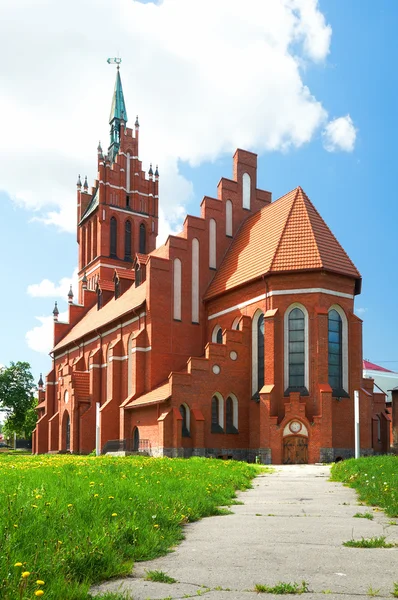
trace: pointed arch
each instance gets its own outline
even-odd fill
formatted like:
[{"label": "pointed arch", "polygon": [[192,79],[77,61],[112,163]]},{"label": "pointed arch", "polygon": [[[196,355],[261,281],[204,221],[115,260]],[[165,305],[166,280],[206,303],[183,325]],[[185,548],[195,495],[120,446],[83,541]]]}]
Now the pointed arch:
[{"label": "pointed arch", "polygon": [[199,242],[197,238],[192,239],[192,287],[191,291],[192,305],[192,323],[199,323]]},{"label": "pointed arch", "polygon": [[226,403],[226,433],[238,433],[238,401],[236,396],[232,393],[230,393],[227,398]]},{"label": "pointed arch", "polygon": [[182,314],[181,305],[181,294],[182,276],[182,272],[181,261],[178,257],[174,259],[173,280],[173,319],[181,321],[181,312]]},{"label": "pointed arch", "polygon": [[124,242],[125,250],[124,260],[129,261],[133,260],[132,259],[132,232],[131,221],[126,219],[125,224],[125,238]]},{"label": "pointed arch", "polygon": [[132,352],[134,335],[133,332],[129,337],[127,347],[127,371],[128,369],[127,376],[127,394],[129,398],[132,395],[133,391],[133,354]]},{"label": "pointed arch", "polygon": [[82,266],[84,266],[87,264],[86,261],[86,229],[84,225],[81,229],[81,256]]},{"label": "pointed arch", "polygon": [[110,257],[115,258],[117,258],[117,221],[115,217],[111,217],[110,222]]},{"label": "pointed arch", "polygon": [[71,426],[70,422],[70,418],[68,410],[65,410],[63,417],[63,429],[64,429],[63,433],[65,441],[65,451],[69,452],[70,450]]},{"label": "pointed arch", "polygon": [[209,224],[209,267],[212,269],[216,269],[217,265],[216,256],[216,250],[217,246],[216,241],[216,222],[214,219],[210,219]]},{"label": "pointed arch", "polygon": [[139,229],[139,253],[144,254],[146,254],[146,248],[147,244],[146,239],[146,228],[144,223],[141,223]]},{"label": "pointed arch", "polygon": [[259,308],[255,313],[252,320],[252,396],[258,393],[264,384],[264,313]]},{"label": "pointed arch", "polygon": [[92,258],[92,222],[90,221],[87,225],[87,264],[91,262]]},{"label": "pointed arch", "polygon": [[226,203],[226,236],[231,237],[233,236],[233,206],[231,200],[227,200]]},{"label": "pointed arch", "polygon": [[301,303],[293,303],[287,309],[284,316],[284,368],[285,392],[296,391],[300,391],[301,394],[308,394],[309,386],[309,324],[308,311]]},{"label": "pointed arch", "polygon": [[93,221],[93,238],[92,246],[93,248],[92,257],[94,260],[97,256],[97,218],[98,217],[94,216]]},{"label": "pointed arch", "polygon": [[241,317],[240,316],[235,318],[232,324],[232,329],[235,330],[240,330],[240,321]]},{"label": "pointed arch", "polygon": [[211,403],[211,433],[224,433],[224,401],[222,395],[218,392],[214,392]]},{"label": "pointed arch", "polygon": [[339,305],[335,304],[328,309],[328,379],[333,391],[334,395],[339,396],[349,392],[348,369],[348,323],[345,311]]},{"label": "pointed arch", "polygon": [[138,452],[139,451],[140,443],[140,436],[138,427],[135,427],[133,431],[133,450],[134,452]]},{"label": "pointed arch", "polygon": [[249,174],[248,173],[244,173],[242,177],[242,205],[244,209],[246,209],[250,210],[251,206],[251,179]]},{"label": "pointed arch", "polygon": [[184,403],[180,405],[179,410],[182,417],[182,437],[190,437],[190,410],[189,406],[185,403]]},{"label": "pointed arch", "polygon": [[222,328],[218,325],[216,325],[213,330],[212,335],[212,342],[215,343],[222,344],[223,342]]}]

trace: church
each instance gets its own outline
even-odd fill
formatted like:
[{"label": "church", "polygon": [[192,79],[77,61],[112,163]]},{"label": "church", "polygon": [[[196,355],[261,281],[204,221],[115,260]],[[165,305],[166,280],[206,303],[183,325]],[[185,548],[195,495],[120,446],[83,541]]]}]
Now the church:
[{"label": "church", "polygon": [[54,341],[51,372],[39,384],[38,422],[33,435],[33,453],[66,452],[76,453],[139,452],[154,456],[200,456],[261,462],[265,464],[329,462],[354,455],[354,390],[359,392],[361,453],[368,455],[389,447],[390,418],[383,394],[375,392],[372,379],[362,379],[362,321],[354,313],[354,300],[361,290],[361,275],[300,186],[274,201],[269,191],[257,189],[257,154],[238,148],[233,157],[232,179],[221,177],[215,195],[202,198],[199,217],[187,215],[179,235],[170,235],[163,245],[156,247],[158,229],[159,169],[144,171],[139,156],[140,125],[137,118],[133,128],[127,126],[127,112],[118,65],[110,116],[110,144],[107,152],[97,146],[98,172],[93,187],[77,178],[78,299],[69,291],[67,323],[59,321],[57,304],[54,309]]}]

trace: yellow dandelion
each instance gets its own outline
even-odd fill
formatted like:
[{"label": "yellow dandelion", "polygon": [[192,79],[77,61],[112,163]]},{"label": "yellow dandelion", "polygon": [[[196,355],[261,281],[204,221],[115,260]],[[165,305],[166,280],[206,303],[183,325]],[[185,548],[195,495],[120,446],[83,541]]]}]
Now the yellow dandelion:
[{"label": "yellow dandelion", "polygon": [[154,524],[153,528],[154,527],[155,528],[159,528],[159,525],[158,524]]},{"label": "yellow dandelion", "polygon": [[23,577],[21,578],[25,578],[24,579],[30,576],[30,572],[28,571],[24,571],[26,572],[23,572],[21,576]]},{"label": "yellow dandelion", "polygon": [[14,524],[14,528],[18,528],[18,524]]},{"label": "yellow dandelion", "polygon": [[14,565],[14,567],[20,567],[22,566],[22,562],[16,562]]},{"label": "yellow dandelion", "polygon": [[38,494],[37,496],[36,494],[36,499],[41,499],[42,497],[42,495]]},{"label": "yellow dandelion", "polygon": [[93,495],[95,496],[93,497],[97,497],[100,495],[97,493]]},{"label": "yellow dandelion", "polygon": [[34,594],[35,594],[36,597],[40,597],[44,595],[44,591],[40,589],[38,590],[36,590]]},{"label": "yellow dandelion", "polygon": [[36,583],[38,585],[43,585],[46,583],[42,580],[37,580]]},{"label": "yellow dandelion", "polygon": [[114,496],[109,496],[108,498],[110,499],[114,499]]},{"label": "yellow dandelion", "polygon": [[71,507],[74,505],[70,503],[66,506]]},{"label": "yellow dandelion", "polygon": [[117,513],[111,513],[113,514],[110,516],[115,517],[117,516]]}]

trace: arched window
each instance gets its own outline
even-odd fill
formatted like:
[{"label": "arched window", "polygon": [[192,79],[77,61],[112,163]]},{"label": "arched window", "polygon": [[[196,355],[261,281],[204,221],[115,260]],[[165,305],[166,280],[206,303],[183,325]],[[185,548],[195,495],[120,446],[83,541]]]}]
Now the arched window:
[{"label": "arched window", "polygon": [[232,237],[233,233],[233,208],[231,200],[227,200],[226,203],[226,235]]},{"label": "arched window", "polygon": [[212,397],[211,408],[211,433],[224,433],[224,403],[221,394],[217,393]]},{"label": "arched window", "polygon": [[328,314],[328,378],[329,384],[332,388],[334,395],[341,395],[345,387],[343,377],[343,323],[342,318],[336,308],[332,308]]},{"label": "arched window", "polygon": [[179,408],[180,413],[182,417],[182,437],[190,437],[190,411],[189,407],[185,404],[181,404]]},{"label": "arched window", "polygon": [[181,264],[181,260],[177,258],[174,260],[173,283],[173,295],[174,299],[173,314],[173,318],[176,320],[181,320],[181,283],[182,283],[181,279],[182,275]]},{"label": "arched window", "polygon": [[84,227],[82,227],[81,232],[81,255],[82,265],[85,266],[86,264],[86,228]]},{"label": "arched window", "polygon": [[251,179],[248,173],[244,173],[242,179],[242,205],[244,209],[249,209],[250,211],[251,203]]},{"label": "arched window", "polygon": [[108,345],[107,354],[107,361],[106,372],[107,370],[106,379],[106,399],[108,400],[112,398],[113,383],[111,375],[111,344]]},{"label": "arched window", "polygon": [[132,249],[131,228],[131,223],[128,219],[125,223],[125,253],[124,260],[129,261],[131,261],[132,257]]},{"label": "arched window", "polygon": [[90,221],[87,226],[87,260],[87,264],[91,262],[92,258],[92,224]]},{"label": "arched window", "polygon": [[234,394],[230,394],[227,399],[226,404],[226,433],[238,433],[238,402],[236,397]]},{"label": "arched window", "polygon": [[98,218],[94,217],[93,222],[93,241],[92,245],[93,249],[92,256],[93,259],[96,258],[97,254],[97,219]]},{"label": "arched window", "polygon": [[135,427],[133,433],[133,450],[134,452],[138,452],[139,450],[140,440],[139,431],[138,427]]},{"label": "arched window", "polygon": [[65,443],[66,441],[65,448],[68,453],[70,450],[70,419],[69,414],[70,413],[66,412],[65,423]]},{"label": "arched window", "polygon": [[145,226],[142,222],[140,225],[139,232],[139,252],[142,254],[146,254],[146,230]]},{"label": "arched window", "polygon": [[117,222],[115,217],[111,217],[110,222],[110,257],[115,258],[117,258]]},{"label": "arched window", "polygon": [[192,323],[199,323],[199,242],[195,237],[192,241]]},{"label": "arched window", "polygon": [[253,317],[252,324],[252,396],[256,396],[264,384],[264,315],[261,310],[257,310]]},{"label": "arched window", "polygon": [[308,367],[308,313],[304,306],[295,303],[285,312],[285,387],[287,394],[291,391],[299,391],[301,394],[308,395],[309,376]]},{"label": "arched window", "polygon": [[133,341],[134,334],[131,334],[128,341],[127,352],[127,371],[128,369],[127,378],[127,389],[128,397],[132,396],[133,388],[133,357],[132,353]]},{"label": "arched window", "polygon": [[233,322],[232,325],[232,329],[236,330],[240,330],[240,317],[236,317]]},{"label": "arched window", "polygon": [[209,267],[212,269],[216,269],[216,222],[214,219],[210,219],[209,224]]},{"label": "arched window", "polygon": [[216,325],[212,333],[212,342],[215,343],[222,344],[223,342],[222,330],[220,326],[218,325]]}]

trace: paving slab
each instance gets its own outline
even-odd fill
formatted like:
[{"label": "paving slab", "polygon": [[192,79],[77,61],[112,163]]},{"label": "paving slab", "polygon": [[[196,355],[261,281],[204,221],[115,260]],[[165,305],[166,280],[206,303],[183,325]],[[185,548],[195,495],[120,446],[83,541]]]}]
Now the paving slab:
[{"label": "paving slab", "polygon": [[[130,593],[134,600],[174,599],[203,596],[210,600],[234,600],[254,597],[254,584],[274,585],[278,582],[307,582],[310,593],[305,594],[305,600],[311,600],[327,593],[329,600],[344,596],[348,599],[367,597],[377,590],[378,596],[391,598],[394,582],[398,582],[398,548],[365,549],[343,547],[343,541],[384,535],[388,541],[398,543],[398,527],[389,526],[390,519],[381,512],[359,504],[355,491],[340,484],[329,481],[330,467],[321,465],[288,465],[275,467],[275,473],[261,475],[254,480],[252,489],[238,493],[238,499],[245,504],[230,507],[233,514],[208,518],[185,526],[185,539],[175,550],[167,555],[148,562],[136,563],[131,577],[111,581],[95,587],[91,592],[121,591]],[[179,583],[165,584],[144,581],[147,570],[160,570],[175,578]],[[374,520],[354,518],[356,512],[372,512]],[[271,600],[271,594],[263,594],[264,598]]]}]

